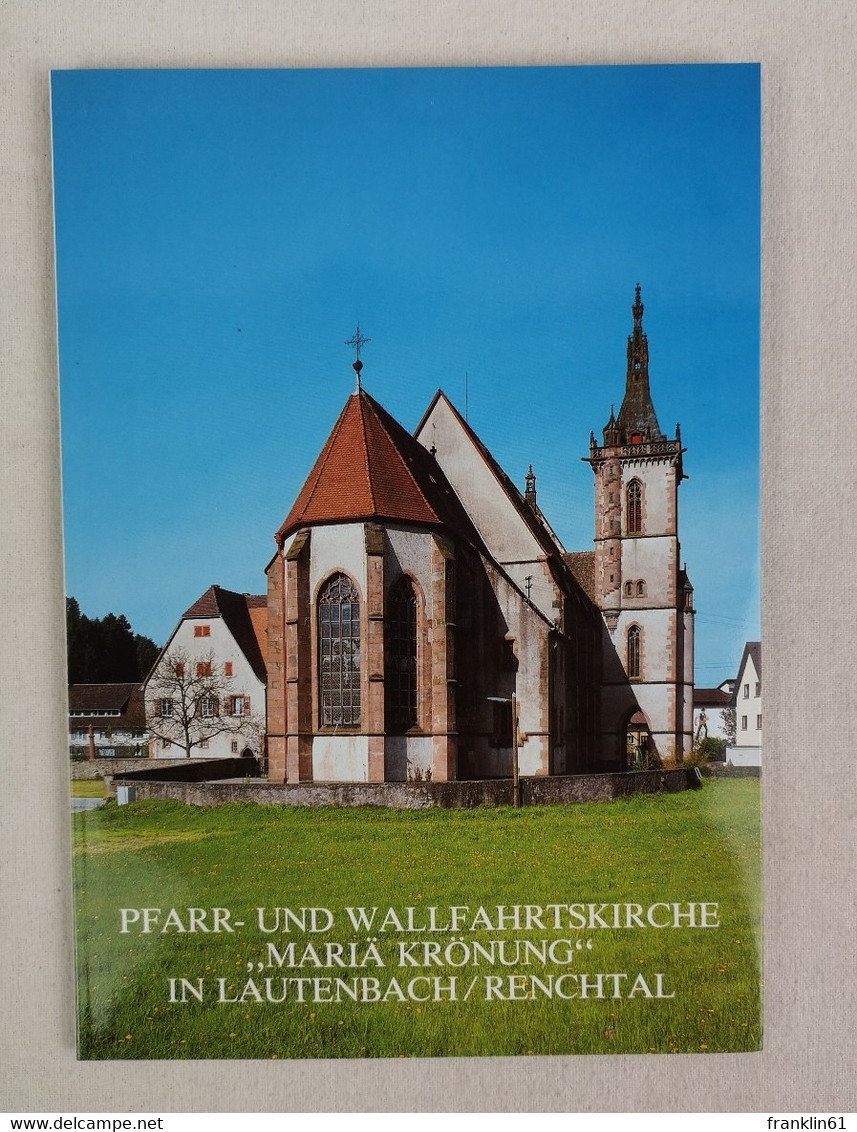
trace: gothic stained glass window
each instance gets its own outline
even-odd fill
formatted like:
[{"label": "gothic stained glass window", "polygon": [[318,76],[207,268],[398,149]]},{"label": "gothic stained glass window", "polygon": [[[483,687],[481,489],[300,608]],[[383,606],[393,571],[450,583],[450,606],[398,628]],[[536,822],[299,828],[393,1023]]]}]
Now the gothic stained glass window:
[{"label": "gothic stained glass window", "polygon": [[361,695],[360,684],[360,606],[357,591],[351,579],[342,573],[332,576],[324,586],[318,598],[320,709],[322,726],[355,726],[360,724]]},{"label": "gothic stained glass window", "polygon": [[627,491],[627,533],[642,533],[642,494],[641,483],[637,480],[633,480],[629,485]]},{"label": "gothic stained glass window", "polygon": [[641,675],[641,629],[636,625],[632,625],[629,629],[627,635],[627,674],[630,679],[640,679]]},{"label": "gothic stained glass window", "polygon": [[392,731],[404,731],[418,724],[417,678],[417,598],[413,587],[408,578],[403,577],[393,587],[388,600],[388,629],[386,679],[387,726]]}]

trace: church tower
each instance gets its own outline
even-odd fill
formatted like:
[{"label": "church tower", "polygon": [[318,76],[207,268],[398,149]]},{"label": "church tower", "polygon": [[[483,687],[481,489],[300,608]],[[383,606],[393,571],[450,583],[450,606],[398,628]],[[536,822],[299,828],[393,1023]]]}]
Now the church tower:
[{"label": "church tower", "polygon": [[[625,394],[617,417],[612,407],[600,446],[592,433],[588,460],[595,475],[595,594],[613,645],[614,671],[607,662],[602,700],[604,735],[637,736],[630,746],[648,745],[662,759],[681,759],[692,747],[693,643],[693,590],[681,565],[678,532],[678,489],[684,477],[680,428],[670,440],[661,432],[650,393],[648,341],[643,325],[641,289],[637,283],[632,311],[633,327],[628,339]],[[615,669],[616,656],[625,672]]]}]

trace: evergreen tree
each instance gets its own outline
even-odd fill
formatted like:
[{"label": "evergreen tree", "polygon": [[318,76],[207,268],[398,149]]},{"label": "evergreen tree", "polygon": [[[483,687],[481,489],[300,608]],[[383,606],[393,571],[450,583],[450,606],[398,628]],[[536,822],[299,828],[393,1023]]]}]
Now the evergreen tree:
[{"label": "evergreen tree", "polygon": [[102,619],[92,619],[81,613],[77,599],[66,598],[67,639],[69,683],[121,683],[142,681],[148,674],[159,652],[158,646],[148,638],[134,633],[126,616],[109,613]]},{"label": "evergreen tree", "polygon": [[156,661],[160,651],[157,645],[151,639],[136,633],[135,640],[137,655],[139,676],[141,680],[145,679],[153,667]]}]

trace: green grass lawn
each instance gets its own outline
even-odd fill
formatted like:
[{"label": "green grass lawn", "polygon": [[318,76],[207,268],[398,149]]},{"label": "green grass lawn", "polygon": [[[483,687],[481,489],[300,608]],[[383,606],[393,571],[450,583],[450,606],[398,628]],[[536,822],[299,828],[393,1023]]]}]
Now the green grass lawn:
[{"label": "green grass lawn", "polygon": [[[151,800],[79,814],[74,817],[80,1053],[83,1058],[194,1058],[367,1057],[635,1052],[719,1052],[760,1046],[759,952],[760,866],[758,779],[707,780],[700,791],[563,807],[404,811],[373,809],[312,809],[234,805],[205,809]],[[468,922],[480,905],[496,918],[497,906],[650,903],[718,903],[719,928],[540,928],[492,930],[470,922],[455,932],[403,933],[377,930],[385,910],[437,906],[439,925],[450,906],[469,906]],[[485,963],[407,968],[398,965],[399,942],[438,942],[440,958],[453,938],[464,943],[449,954],[455,964],[477,943],[569,940],[582,948],[551,962]],[[283,953],[291,941],[300,957],[309,942],[322,957],[325,942],[356,943],[361,957],[372,937],[385,964],[350,968],[269,966],[268,943]],[[603,997],[548,998],[529,976],[545,985],[565,974],[628,973],[622,997],[614,998],[609,980]],[[333,928],[315,935],[294,929],[265,934],[258,925],[258,907],[266,908],[270,927],[276,908],[328,908],[335,916]],[[188,928],[188,907],[223,907],[246,926],[231,933],[160,931],[173,907]],[[268,977],[276,998],[297,977],[331,980],[326,984],[304,984],[305,1002],[298,1001],[294,981],[284,1002],[218,1001],[221,978],[224,999],[239,999],[250,978],[262,994]],[[120,908],[161,908],[156,930],[120,932]],[[355,1003],[332,981],[338,977],[351,987],[356,979],[376,979],[386,1000]],[[343,909],[358,906],[381,908],[371,933],[352,929]],[[638,973],[653,992],[657,972],[672,999],[626,995]],[[170,1001],[170,978],[202,988],[203,1000]],[[514,975],[519,1000],[486,999],[486,976],[505,994]],[[390,980],[405,988],[413,977],[428,978],[400,1002]],[[448,1001],[450,978],[455,976],[457,1001]],[[440,1001],[417,1001],[437,988]],[[566,992],[580,985],[566,978]]]},{"label": "green grass lawn", "polygon": [[104,785],[104,780],[100,777],[92,779],[75,779],[71,780],[71,796],[78,798],[101,798],[105,796]]}]

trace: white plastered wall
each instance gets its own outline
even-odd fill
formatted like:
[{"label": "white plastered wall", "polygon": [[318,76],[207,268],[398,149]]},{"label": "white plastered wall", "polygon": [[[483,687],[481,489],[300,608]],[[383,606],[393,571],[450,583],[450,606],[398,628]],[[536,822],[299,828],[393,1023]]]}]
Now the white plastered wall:
[{"label": "white plastered wall", "polygon": [[627,487],[633,479],[639,480],[643,487],[643,506],[645,517],[644,529],[657,534],[675,534],[678,520],[677,510],[670,518],[670,501],[675,489],[675,469],[666,464],[666,457],[650,460],[623,460],[622,465],[622,512],[623,530],[627,530]]},{"label": "white plastered wall", "polygon": [[310,547],[310,589],[313,602],[320,583],[330,575],[338,571],[346,572],[357,585],[363,603],[366,595],[366,565],[364,523],[344,523],[312,528]]},{"label": "white plastered wall", "polygon": [[[762,729],[757,725],[762,713],[762,701],[760,682],[752,656],[748,653],[745,665],[736,686],[736,747],[762,747]],[[756,694],[757,684],[760,691]]]},{"label": "white plastered wall", "polygon": [[357,734],[325,734],[315,736],[313,740],[312,762],[313,780],[320,782],[368,782],[368,736]]},{"label": "white plastered wall", "polygon": [[553,604],[556,598],[555,588],[546,565],[544,552],[481,454],[475,446],[445,399],[440,397],[416,437],[427,448],[435,447],[437,461],[461,500],[490,553],[526,592],[529,577],[529,598],[552,620],[557,614]]},{"label": "white plastered wall", "polygon": [[[230,695],[250,696],[251,715],[264,721],[265,711],[266,686],[257,676],[223,619],[218,617],[186,619],[179,624],[164,655],[164,660],[170,653],[180,650],[186,652],[192,665],[212,654],[213,664],[220,668],[231,662],[233,677],[230,686]],[[248,746],[257,755],[260,751],[258,738],[247,735],[220,734],[210,738],[206,747],[195,746],[190,755],[194,758],[223,758],[236,757]],[[150,751],[155,758],[180,758],[184,751],[175,743],[166,748],[160,739],[153,736],[150,740]],[[208,636],[196,636],[195,627],[208,627]],[[146,709],[148,717],[151,710],[151,696],[146,686]],[[237,752],[232,747],[233,742],[237,743]]]}]

